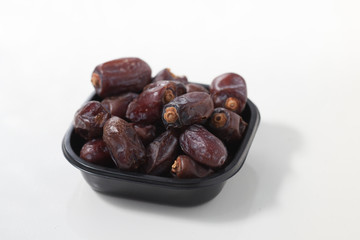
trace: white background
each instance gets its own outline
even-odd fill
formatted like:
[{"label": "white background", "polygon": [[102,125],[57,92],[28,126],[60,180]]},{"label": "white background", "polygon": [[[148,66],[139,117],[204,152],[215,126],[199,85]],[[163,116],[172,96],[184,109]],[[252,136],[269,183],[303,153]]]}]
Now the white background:
[{"label": "white background", "polygon": [[[359,94],[360,90],[360,1],[325,1],[313,0],[291,1],[182,1],[175,3],[168,1],[0,1],[0,191],[0,239],[198,239],[207,237],[237,239],[360,239],[360,160],[359,156],[360,134]],[[92,70],[98,64],[118,57],[138,56],[149,63],[155,73],[168,66],[177,74],[186,74],[191,81],[209,84],[216,75],[231,71],[241,74],[247,81],[249,98],[258,106],[263,118],[245,164],[239,173],[229,180],[220,194],[207,204],[190,208],[181,208],[111,197],[95,193],[86,183],[78,170],[67,162],[61,151],[61,141],[76,111],[93,90],[90,81]]]}]

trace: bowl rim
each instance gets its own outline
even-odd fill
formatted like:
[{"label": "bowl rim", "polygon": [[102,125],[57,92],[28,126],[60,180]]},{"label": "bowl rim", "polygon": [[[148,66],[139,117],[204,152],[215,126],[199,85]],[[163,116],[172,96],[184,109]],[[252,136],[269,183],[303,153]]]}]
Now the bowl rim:
[{"label": "bowl rim", "polygon": [[[260,122],[260,114],[258,109],[254,103],[248,98],[246,106],[250,112],[250,118],[247,129],[242,139],[239,147],[233,157],[231,162],[224,168],[217,171],[215,173],[203,178],[181,179],[150,175],[142,173],[122,171],[123,170],[108,168],[90,163],[82,159],[76,154],[72,148],[70,139],[74,131],[74,127],[72,123],[64,136],[62,143],[62,149],[65,157],[73,166],[86,173],[100,176],[104,178],[108,178],[143,183],[157,185],[174,188],[194,188],[211,186],[225,181],[230,178],[240,170],[244,163]],[[93,92],[91,96],[85,101],[87,102],[91,100],[97,95]]]}]

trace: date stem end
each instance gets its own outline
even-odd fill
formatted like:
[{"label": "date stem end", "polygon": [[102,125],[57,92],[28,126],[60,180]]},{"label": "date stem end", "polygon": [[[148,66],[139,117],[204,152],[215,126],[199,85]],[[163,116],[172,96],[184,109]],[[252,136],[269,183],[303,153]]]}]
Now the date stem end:
[{"label": "date stem end", "polygon": [[236,111],[238,108],[240,104],[238,99],[237,99],[233,97],[229,97],[229,99],[228,97],[225,103],[225,108],[230,109],[228,110]]},{"label": "date stem end", "polygon": [[224,126],[226,124],[227,120],[226,114],[224,113],[215,113],[212,118],[211,121],[212,125],[216,128],[220,128]]},{"label": "date stem end", "polygon": [[93,85],[95,88],[99,88],[101,84],[101,80],[99,74],[95,73],[93,73],[91,79],[91,81]]},{"label": "date stem end", "polygon": [[165,109],[165,112],[163,116],[164,118],[167,123],[175,123],[177,121],[179,117],[177,111],[175,107],[169,107]]}]

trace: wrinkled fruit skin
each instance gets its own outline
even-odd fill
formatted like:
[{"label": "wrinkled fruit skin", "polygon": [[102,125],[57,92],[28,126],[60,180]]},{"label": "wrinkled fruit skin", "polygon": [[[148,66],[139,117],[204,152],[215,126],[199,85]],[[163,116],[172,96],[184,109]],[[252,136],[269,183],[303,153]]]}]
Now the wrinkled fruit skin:
[{"label": "wrinkled fruit skin", "polygon": [[[224,108],[216,108],[213,113],[209,120],[209,126],[211,129],[212,133],[221,139],[227,142],[231,142],[235,141],[240,140],[242,136],[245,131],[248,124],[243,120],[241,116],[231,111]],[[226,121],[223,126],[218,126],[217,122],[216,121],[217,114],[223,114],[224,117],[225,115]]]},{"label": "wrinkled fruit skin", "polygon": [[168,68],[164,68],[153,77],[151,67],[140,58],[131,57],[117,59],[97,65],[92,73],[91,82],[97,94],[92,98],[99,101],[90,101],[76,112],[74,119],[74,130],[79,141],[74,147],[77,154],[81,145],[80,156],[84,161],[108,167],[117,168],[121,170],[165,177],[186,178],[202,178],[222,169],[229,163],[236,154],[244,134],[247,130],[247,124],[242,118],[248,119],[248,111],[243,111],[246,106],[247,98],[247,90],[245,81],[240,75],[233,73],[225,73],[216,77],[212,82],[210,86],[196,83],[189,83],[186,76],[177,76]]},{"label": "wrinkled fruit skin", "polygon": [[99,96],[104,98],[126,92],[140,92],[147,84],[151,82],[151,69],[147,63],[142,60],[138,58],[122,58],[103,63],[99,65],[94,69],[92,77],[92,83],[95,88],[96,92]]},{"label": "wrinkled fruit skin", "polygon": [[186,87],[187,93],[192,92],[202,92],[209,93],[209,92],[206,88],[199,84],[193,83],[189,83],[185,85],[187,86]]},{"label": "wrinkled fruit skin", "polygon": [[96,138],[101,138],[103,131],[103,127],[105,123],[111,116],[109,112],[97,101],[90,101],[78,110],[75,115],[74,120],[74,124],[75,132],[80,135],[83,139],[90,140]]},{"label": "wrinkled fruit skin", "polygon": [[161,114],[163,105],[170,101],[175,97],[184,94],[186,91],[185,85],[177,81],[157,81],[159,82],[152,83],[146,86],[143,91],[138,98],[133,100],[129,105],[127,109],[126,116],[131,122],[151,124],[155,122],[161,118]]},{"label": "wrinkled fruit skin", "polygon": [[147,145],[155,139],[156,135],[156,128],[154,125],[136,124],[132,124],[133,127],[137,134],[138,135],[145,146]]},{"label": "wrinkled fruit skin", "polygon": [[200,163],[209,167],[215,168],[220,167],[224,164],[226,160],[228,155],[227,150],[221,140],[207,130],[201,125],[192,125],[181,135],[179,140],[181,148],[185,154],[189,156],[196,161]]},{"label": "wrinkled fruit skin", "polygon": [[145,162],[146,152],[145,148],[139,137],[136,132],[131,125],[124,120],[118,117],[112,116],[106,123],[104,127],[103,139],[107,146],[114,161],[119,169],[133,171],[137,169]]},{"label": "wrinkled fruit skin", "polygon": [[101,103],[105,109],[107,109],[110,114],[124,119],[126,116],[126,111],[129,104],[129,103],[139,96],[135,93],[126,93],[118,96],[108,97],[101,101]]},{"label": "wrinkled fruit skin", "polygon": [[[208,93],[200,92],[191,92],[180,96],[175,98],[175,99],[164,106],[162,114],[162,120],[166,128],[167,127],[182,128],[182,127],[192,125],[192,124],[205,122],[211,115],[213,111],[214,107],[211,97]],[[170,121],[168,116],[169,110],[175,111],[177,115],[177,121]]]},{"label": "wrinkled fruit skin", "polygon": [[172,169],[171,171],[176,178],[182,178],[180,179],[191,178],[200,178],[205,177],[215,172],[211,169],[203,166],[199,164],[188,156],[186,155],[180,155],[175,161],[173,165],[172,164]]},{"label": "wrinkled fruit skin", "polygon": [[88,162],[107,167],[115,167],[115,165],[112,159],[109,151],[105,143],[102,139],[93,139],[84,144],[80,152],[80,157],[84,160]]},{"label": "wrinkled fruit skin", "polygon": [[171,72],[169,68],[166,68],[162,70],[154,77],[153,82],[155,82],[163,80],[175,80],[181,82],[185,84],[188,83],[188,80],[186,76],[177,76]]},{"label": "wrinkled fruit skin", "polygon": [[[223,107],[233,111],[240,114],[244,108],[246,104],[247,98],[247,90],[245,81],[240,75],[233,73],[225,73],[215,78],[212,82],[210,88],[210,93],[213,99],[215,108],[218,107]],[[235,109],[231,109],[225,105],[228,98],[234,98],[237,102],[237,106]]]},{"label": "wrinkled fruit skin", "polygon": [[147,149],[147,156],[148,162],[145,170],[147,174],[156,175],[160,175],[169,172],[174,159],[176,157],[178,150],[178,139],[176,135],[173,131],[168,130],[155,139],[152,143],[150,143]]}]

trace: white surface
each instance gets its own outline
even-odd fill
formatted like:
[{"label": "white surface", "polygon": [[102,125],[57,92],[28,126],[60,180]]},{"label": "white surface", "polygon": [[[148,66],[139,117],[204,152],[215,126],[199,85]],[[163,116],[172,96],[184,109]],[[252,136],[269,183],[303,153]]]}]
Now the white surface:
[{"label": "white surface", "polygon": [[[360,18],[358,1],[275,1],[182,1],[176,4],[165,1],[42,1],[1,1],[0,6],[0,68],[1,72],[0,115],[0,148],[1,156],[0,179],[0,239],[120,239],[137,238],[181,239],[212,238],[265,239],[359,239],[360,195],[359,123],[360,83]],[[240,73],[247,81],[249,97],[260,109],[262,121],[243,169],[228,181],[220,195],[207,204],[192,208],[179,208],[104,196],[93,192],[76,169],[64,159],[61,149],[61,140],[75,112],[91,92],[90,75],[96,65],[105,61],[124,56],[137,56],[147,61],[155,73],[165,67],[171,67],[175,73],[186,74],[191,81],[209,83],[217,75],[230,71]]]}]

